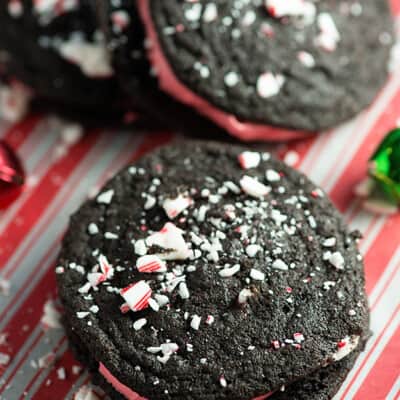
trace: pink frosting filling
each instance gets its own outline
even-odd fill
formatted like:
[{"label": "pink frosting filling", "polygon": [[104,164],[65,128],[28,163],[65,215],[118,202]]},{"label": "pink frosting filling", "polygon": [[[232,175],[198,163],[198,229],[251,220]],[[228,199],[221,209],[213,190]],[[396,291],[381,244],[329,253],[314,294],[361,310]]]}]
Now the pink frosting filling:
[{"label": "pink frosting filling", "polygon": [[101,363],[99,363],[99,371],[102,376],[114,387],[114,389],[124,396],[129,400],[148,400],[143,397],[142,397],[131,389],[125,385],[121,383],[118,379],[114,377],[110,371]]},{"label": "pink frosting filling", "polygon": [[[117,391],[124,396],[129,400],[147,400],[146,398],[142,397],[131,389],[122,383],[116,378],[113,375],[102,363],[99,363],[99,372],[114,388]],[[253,399],[251,400],[263,400],[272,395],[272,392],[267,394]]]},{"label": "pink frosting filling", "polygon": [[164,55],[150,14],[149,4],[149,0],[137,0],[140,14],[146,29],[147,35],[151,42],[148,55],[151,63],[157,70],[160,87],[166,92],[181,102],[193,107],[200,113],[204,115],[229,132],[243,140],[260,140],[277,141],[302,138],[311,135],[308,132],[282,129],[260,124],[248,122],[240,122],[234,115],[229,114],[214,106],[193,92],[182,84],[175,75]]}]

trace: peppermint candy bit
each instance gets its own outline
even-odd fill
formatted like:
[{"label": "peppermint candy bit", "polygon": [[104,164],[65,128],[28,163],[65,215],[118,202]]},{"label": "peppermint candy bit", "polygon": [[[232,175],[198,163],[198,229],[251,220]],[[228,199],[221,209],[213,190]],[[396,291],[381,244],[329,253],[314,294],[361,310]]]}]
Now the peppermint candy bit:
[{"label": "peppermint candy bit", "polygon": [[245,174],[240,181],[240,185],[243,191],[247,194],[251,196],[256,198],[260,198],[265,196],[269,194],[271,190],[271,188],[263,184],[254,178],[246,175]]},{"label": "peppermint candy bit", "polygon": [[140,257],[137,261],[136,266],[139,272],[144,273],[159,273],[166,272],[167,270],[166,263],[161,260],[157,255],[147,255]]},{"label": "peppermint candy bit", "polygon": [[163,228],[159,232],[155,233],[146,239],[147,246],[151,246],[155,245],[161,248],[166,250],[165,252],[157,255],[163,260],[183,260],[189,258],[191,253],[186,242],[183,237],[183,231],[175,226],[175,225],[169,222],[165,224]]},{"label": "peppermint candy bit", "polygon": [[250,289],[242,289],[239,294],[238,297],[238,302],[239,304],[243,304],[247,303],[248,299],[253,296],[253,294]]},{"label": "peppermint candy bit", "polygon": [[142,280],[132,284],[121,290],[120,293],[128,305],[131,310],[135,312],[145,309],[149,306],[149,300],[151,296],[152,292],[151,288],[146,282]]},{"label": "peppermint candy bit", "polygon": [[180,195],[173,199],[166,199],[163,204],[163,207],[169,219],[173,219],[176,217],[193,204],[193,200],[189,197],[181,194]]},{"label": "peppermint candy bit", "polygon": [[260,154],[256,152],[253,152],[248,151],[241,153],[238,157],[238,159],[240,166],[244,169],[256,168],[260,164],[261,158]]}]

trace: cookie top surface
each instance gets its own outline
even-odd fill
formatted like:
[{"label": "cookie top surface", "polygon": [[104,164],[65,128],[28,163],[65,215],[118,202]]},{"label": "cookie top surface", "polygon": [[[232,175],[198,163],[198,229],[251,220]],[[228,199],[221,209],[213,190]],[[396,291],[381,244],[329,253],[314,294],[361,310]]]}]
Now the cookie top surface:
[{"label": "cookie top surface", "polygon": [[144,158],[135,166],[129,167],[112,179],[95,199],[89,201],[72,217],[56,269],[60,296],[79,336],[97,361],[102,362],[118,380],[148,398],[225,399],[249,399],[272,391],[348,354],[368,331],[368,314],[364,290],[363,266],[355,243],[357,235],[348,233],[339,215],[325,195],[302,175],[266,154],[247,152],[244,148],[213,143],[184,142],[159,150]]},{"label": "cookie top surface", "polygon": [[98,27],[96,13],[92,0],[34,2],[30,0],[14,1],[3,1],[0,7],[0,52],[4,53],[1,58],[6,65],[8,72],[32,88],[38,96],[74,105],[89,106],[103,106],[106,98],[109,109],[111,103],[115,103],[118,95],[113,77],[114,72],[103,34]]},{"label": "cookie top surface", "polygon": [[159,0],[139,0],[138,4],[150,8],[151,18],[163,51],[163,55],[181,83],[219,109],[236,116],[240,120],[301,130],[313,131],[334,126],[354,115],[370,103],[387,76],[387,62],[392,42],[392,23],[387,2],[380,0],[368,0],[361,2],[320,0],[292,0],[285,2],[274,0],[227,1],[223,0],[190,2],[182,0],[163,1]]}]

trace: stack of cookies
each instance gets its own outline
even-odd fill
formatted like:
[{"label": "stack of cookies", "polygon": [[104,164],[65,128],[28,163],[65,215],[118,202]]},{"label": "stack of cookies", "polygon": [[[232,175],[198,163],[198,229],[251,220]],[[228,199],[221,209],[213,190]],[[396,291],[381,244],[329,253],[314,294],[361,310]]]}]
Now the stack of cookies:
[{"label": "stack of cookies", "polygon": [[123,170],[73,216],[64,240],[56,271],[60,297],[65,309],[65,323],[70,342],[77,356],[92,372],[96,382],[114,399],[212,400],[289,399],[330,399],[340,387],[369,335],[368,307],[365,293],[362,257],[357,249],[358,232],[349,232],[325,193],[301,174],[267,154],[213,142],[186,142],[164,147]]},{"label": "stack of cookies", "polygon": [[[65,328],[77,357],[92,373],[95,381],[114,399],[195,400],[331,399],[344,381],[369,336],[369,316],[365,290],[362,258],[356,246],[361,234],[350,232],[324,192],[301,174],[267,153],[215,142],[182,141],[160,149],[120,172],[92,199],[86,202],[73,216],[64,239],[56,270],[60,298],[65,308]],[[276,141],[300,138],[329,129],[354,116],[371,103],[387,77],[387,65],[394,37],[389,6],[385,0],[130,0],[6,0],[0,6],[0,70],[3,81],[32,97],[61,111],[101,120],[140,115],[166,126],[204,134],[223,131],[240,139]],[[7,105],[24,105],[20,99]]]},{"label": "stack of cookies", "polygon": [[64,110],[70,108],[80,110],[81,120],[89,115],[109,116],[118,110],[122,113],[130,111],[147,115],[173,127],[190,128],[216,126],[244,140],[283,140],[307,136],[312,132],[326,130],[350,118],[370,104],[387,77],[387,65],[393,38],[391,15],[386,0],[318,0],[213,0],[126,0],[122,1],[88,0],[6,0],[0,7],[0,42],[2,70],[7,81],[20,80],[33,91],[35,96],[46,100]]}]

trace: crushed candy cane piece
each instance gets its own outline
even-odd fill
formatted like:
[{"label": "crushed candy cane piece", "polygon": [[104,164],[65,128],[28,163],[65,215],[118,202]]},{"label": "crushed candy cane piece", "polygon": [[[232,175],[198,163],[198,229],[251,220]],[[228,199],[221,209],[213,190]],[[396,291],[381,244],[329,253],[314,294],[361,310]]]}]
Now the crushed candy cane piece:
[{"label": "crushed candy cane piece", "polygon": [[265,273],[263,273],[263,272],[253,268],[253,269],[250,270],[250,276],[253,280],[262,281],[265,279]]},{"label": "crushed candy cane piece", "polygon": [[142,280],[132,284],[125,288],[120,291],[121,296],[122,296],[132,311],[136,312],[144,309],[149,306],[149,300],[151,296],[152,292],[151,288],[146,282]]},{"label": "crushed candy cane piece", "polygon": [[100,204],[110,204],[114,195],[114,190],[111,189],[98,195],[96,201]]},{"label": "crushed candy cane piece", "polygon": [[335,252],[331,254],[329,258],[329,261],[336,269],[343,270],[344,268],[345,261],[341,253],[339,252]]},{"label": "crushed candy cane piece", "polygon": [[141,318],[137,320],[136,320],[133,325],[133,326],[136,331],[141,329],[147,324],[147,320],[145,318]]},{"label": "crushed candy cane piece", "polygon": [[260,153],[256,152],[245,151],[238,156],[238,160],[241,167],[244,169],[256,168],[260,164],[261,158],[261,157]]},{"label": "crushed candy cane piece", "polygon": [[58,329],[62,328],[61,319],[61,314],[59,310],[56,306],[53,300],[48,300],[44,305],[43,310],[43,314],[41,318],[41,324],[42,324],[44,328]]},{"label": "crushed candy cane piece", "polygon": [[190,325],[192,329],[197,330],[199,330],[201,319],[201,317],[197,315],[193,315],[191,321]]},{"label": "crushed candy cane piece", "polygon": [[169,219],[173,219],[176,217],[193,204],[193,200],[189,197],[181,194],[180,195],[173,199],[166,199],[163,203],[163,207]]},{"label": "crushed candy cane piece", "polygon": [[359,336],[355,335],[350,335],[352,336],[347,336],[338,342],[337,345],[338,350],[331,356],[334,361],[338,361],[342,359],[352,352],[358,345],[360,338]]},{"label": "crushed candy cane piece", "polygon": [[254,178],[246,175],[245,174],[240,181],[240,185],[243,191],[247,194],[253,197],[258,198],[263,197],[269,194],[271,190],[271,188],[265,185]]},{"label": "crushed candy cane piece", "polygon": [[147,246],[151,246],[155,245],[165,250],[165,252],[157,254],[161,259],[166,260],[181,260],[189,258],[191,252],[190,251],[186,242],[183,237],[183,231],[175,226],[175,225],[169,222],[165,224],[163,228],[159,232],[155,233],[146,239]]},{"label": "crushed candy cane piece", "polygon": [[239,294],[238,297],[238,302],[239,304],[243,304],[247,303],[248,299],[253,296],[253,294],[250,289],[242,289]]},{"label": "crushed candy cane piece", "polygon": [[167,270],[166,263],[160,259],[157,255],[147,255],[140,257],[137,261],[136,266],[139,272],[146,273],[157,273],[166,272]]}]

